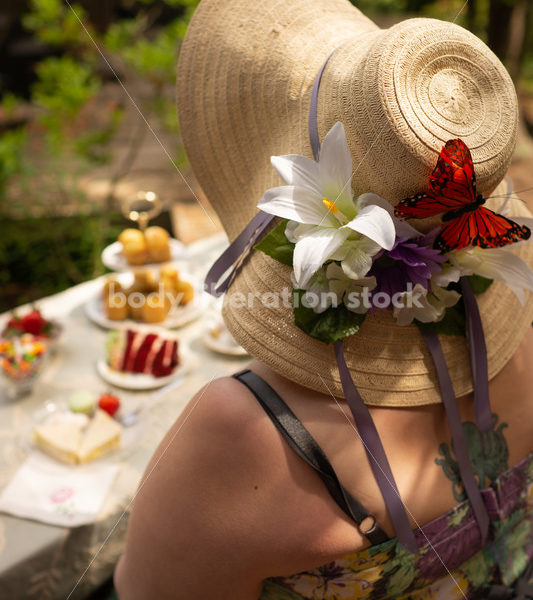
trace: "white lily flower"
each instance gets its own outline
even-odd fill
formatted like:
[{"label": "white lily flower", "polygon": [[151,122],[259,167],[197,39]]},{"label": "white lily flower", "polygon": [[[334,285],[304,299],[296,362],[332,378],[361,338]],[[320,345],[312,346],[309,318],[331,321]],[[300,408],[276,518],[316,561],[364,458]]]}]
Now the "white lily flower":
[{"label": "white lily flower", "polygon": [[371,257],[381,248],[389,250],[393,247],[395,239],[395,228],[390,212],[377,204],[354,202],[351,184],[352,170],[352,160],[343,125],[338,121],[323,139],[318,162],[299,155],[273,156],[271,162],[287,185],[268,190],[257,205],[262,211],[290,220],[286,234],[296,245],[293,260],[294,273],[298,287],[305,289],[311,278],[339,249],[347,244],[355,247],[363,240],[372,240],[378,248]]},{"label": "white lily flower", "polygon": [[436,286],[430,293],[420,284],[416,284],[412,289],[404,292],[393,300],[393,313],[399,326],[405,326],[411,324],[414,319],[424,323],[437,322],[442,319],[447,308],[456,305],[461,295],[452,290],[448,290]]},{"label": "white lily flower", "polygon": [[461,271],[463,275],[477,274],[486,278],[503,282],[510,287],[517,296],[523,306],[525,302],[525,295],[523,290],[533,291],[533,272],[525,261],[513,253],[507,248],[488,248],[471,247],[448,254],[449,258]]}]

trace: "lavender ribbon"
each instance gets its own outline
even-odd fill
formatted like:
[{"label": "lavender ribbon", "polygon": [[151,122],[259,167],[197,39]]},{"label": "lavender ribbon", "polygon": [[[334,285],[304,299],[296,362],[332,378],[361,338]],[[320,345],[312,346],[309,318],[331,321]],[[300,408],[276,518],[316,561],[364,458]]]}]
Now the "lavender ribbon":
[{"label": "lavender ribbon", "polygon": [[336,49],[334,49],[328,56],[316,76],[312,90],[308,121],[308,128],[311,147],[315,161],[318,161],[320,149],[320,142],[319,138],[317,116],[318,94],[323,73],[328,62]]},{"label": "lavender ribbon", "polygon": [[334,342],[334,349],[338,368],[345,397],[352,414],[366,452],[372,470],[384,500],[399,542],[412,553],[417,554],[418,549],[414,533],[410,526],[405,507],[402,501],[380,438],[370,413],[354,384],[345,360],[343,345],[341,340]]},{"label": "lavender ribbon", "polygon": [[461,277],[460,281],[465,309],[467,330],[467,334],[474,387],[474,402],[477,427],[482,432],[487,432],[493,428],[488,383],[488,367],[486,343],[481,319],[477,302],[470,283],[466,277]]},{"label": "lavender ribbon", "polygon": [[[219,297],[225,293],[243,264],[253,246],[273,220],[275,216],[260,211],[214,263],[207,274],[204,283],[204,290],[215,297]],[[328,56],[317,75],[312,90],[308,120],[309,126],[309,134],[311,146],[315,160],[318,160],[320,148],[317,120],[317,108],[319,87],[323,72],[330,58],[335,51],[335,48]],[[231,269],[226,278],[220,281],[229,269]]]},{"label": "lavender ribbon", "polygon": [[[251,249],[255,243],[260,237],[275,217],[260,210],[245,228],[213,264],[206,276],[204,283],[204,290],[215,297],[218,297],[225,293],[235,276],[242,266]],[[220,280],[229,269],[232,269],[225,279],[220,282]]]},{"label": "lavender ribbon", "polygon": [[486,507],[482,499],[481,493],[475,478],[473,469],[468,452],[468,449],[452,383],[439,339],[437,334],[426,332],[421,329],[421,333],[431,354],[436,370],[442,397],[453,441],[453,446],[457,459],[462,482],[471,505],[479,527],[483,545],[487,540],[489,525],[489,519]]}]

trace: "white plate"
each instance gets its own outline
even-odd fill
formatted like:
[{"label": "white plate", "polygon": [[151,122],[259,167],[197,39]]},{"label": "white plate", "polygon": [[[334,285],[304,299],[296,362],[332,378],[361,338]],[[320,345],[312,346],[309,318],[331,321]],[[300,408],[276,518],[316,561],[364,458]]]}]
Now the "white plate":
[{"label": "white plate", "polygon": [[[120,447],[90,462],[89,464],[96,462],[108,460],[122,460],[138,448],[147,432],[149,423],[149,418],[148,414],[140,404],[138,399],[128,398],[120,392],[116,394],[119,398],[121,403],[120,410],[122,414],[137,411],[137,420],[131,425],[122,429]],[[56,402],[47,402],[44,407],[35,412],[32,419],[28,421],[28,425],[22,432],[22,444],[30,451],[36,449],[50,456],[40,449],[34,440],[33,431],[36,426],[43,423],[48,419],[55,415],[62,413],[71,413],[68,407],[66,400],[60,400]]]},{"label": "white plate", "polygon": [[[204,344],[211,350],[223,354],[234,356],[247,356],[248,354],[246,350],[236,342],[224,325],[218,325],[213,327],[208,328],[205,333],[203,339]],[[220,328],[221,330],[218,338],[214,337],[210,331],[215,328]]]},{"label": "white plate", "polygon": [[[183,275],[184,280],[192,284],[194,288],[194,297],[192,301],[185,305],[175,307],[164,321],[151,324],[147,323],[146,324],[170,329],[184,326],[198,318],[206,309],[209,302],[209,299],[201,287],[201,283],[192,276],[188,275]],[[100,326],[107,329],[130,329],[145,323],[130,319],[120,320],[122,321],[108,319],[105,313],[103,301],[100,293],[88,301],[84,306],[86,314],[91,321]],[[130,285],[132,277],[130,273],[125,273],[118,276],[119,282],[125,286]]]},{"label": "white plate", "polygon": [[122,252],[122,244],[118,241],[108,246],[102,251],[101,258],[104,265],[110,269],[116,271],[121,271],[147,267],[150,266],[156,266],[179,259],[184,257],[185,247],[183,243],[173,238],[169,239],[170,254],[171,256],[169,260],[157,263],[148,263],[144,265],[130,265],[126,259]]},{"label": "white plate", "polygon": [[183,377],[190,372],[194,365],[194,361],[188,349],[184,344],[180,342],[178,351],[180,362],[174,372],[167,376],[161,377],[157,377],[147,374],[132,373],[122,372],[111,369],[104,359],[99,359],[96,364],[97,371],[104,381],[110,384],[124,389],[135,390],[147,390],[159,388],[173,381]]}]

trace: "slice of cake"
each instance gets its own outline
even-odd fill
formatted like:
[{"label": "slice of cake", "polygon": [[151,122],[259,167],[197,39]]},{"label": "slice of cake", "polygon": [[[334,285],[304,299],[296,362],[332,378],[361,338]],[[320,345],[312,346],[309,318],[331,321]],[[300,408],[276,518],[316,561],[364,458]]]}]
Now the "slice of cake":
[{"label": "slice of cake", "polygon": [[56,415],[41,425],[36,426],[34,430],[34,437],[35,441],[40,448],[55,459],[68,464],[75,464],[78,462],[77,453],[82,436],[82,432],[87,425],[89,420],[86,415],[63,414]]},{"label": "slice of cake", "polygon": [[79,463],[86,463],[120,446],[122,426],[104,411],[99,408],[90,422],[81,439],[77,452],[77,458]]},{"label": "slice of cake", "polygon": [[163,377],[171,374],[179,364],[178,342],[175,338],[167,337],[163,334],[144,331],[125,330],[110,332],[106,346],[106,358],[108,366],[115,370],[124,372],[149,374],[155,377]]},{"label": "slice of cake", "polygon": [[89,418],[85,415],[71,413],[55,415],[44,423],[34,428],[34,438],[36,443],[43,451],[59,461],[73,465],[88,462],[120,446],[122,426],[103,410],[97,409],[93,418]]}]

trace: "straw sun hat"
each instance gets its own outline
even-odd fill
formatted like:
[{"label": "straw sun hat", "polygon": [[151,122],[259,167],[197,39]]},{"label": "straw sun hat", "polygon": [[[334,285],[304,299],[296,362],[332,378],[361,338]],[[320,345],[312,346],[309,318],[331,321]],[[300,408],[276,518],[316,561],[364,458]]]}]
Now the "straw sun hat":
[{"label": "straw sun hat", "polygon": [[[352,182],[355,197],[364,192],[375,192],[393,204],[425,189],[444,142],[460,136],[472,151],[479,193],[501,197],[486,206],[497,208],[506,189],[503,181],[515,146],[518,116],[517,101],[512,81],[495,55],[476,37],[455,24],[428,19],[411,19],[383,31],[346,0],[202,0],[191,22],[180,53],[178,69],[178,110],[185,148],[198,181],[232,241],[257,212],[257,204],[265,191],[281,183],[269,160],[272,155],[299,154],[311,157],[307,120],[312,87],[317,73],[330,53],[334,51],[324,71],[318,98],[318,129],[321,141],[337,120],[344,124],[355,171]],[[433,363],[416,325],[398,327],[389,309],[369,314],[358,334],[345,340],[345,357],[354,382],[368,405],[411,406],[441,402]],[[288,378],[312,389],[344,396],[332,347],[311,338],[294,325],[292,309],[254,302],[251,306],[225,301],[224,316],[229,330],[249,353]],[[533,295],[526,291],[526,305],[522,307],[509,287],[497,282],[477,298],[486,335],[490,379],[499,372],[514,353],[533,319]],[[229,293],[258,294],[291,288],[291,269],[255,250],[233,282]],[[473,389],[468,347],[463,337],[442,335],[441,343],[457,397]],[[521,244],[512,250],[533,265],[533,244]],[[529,216],[522,202],[512,197],[510,216]]]}]

